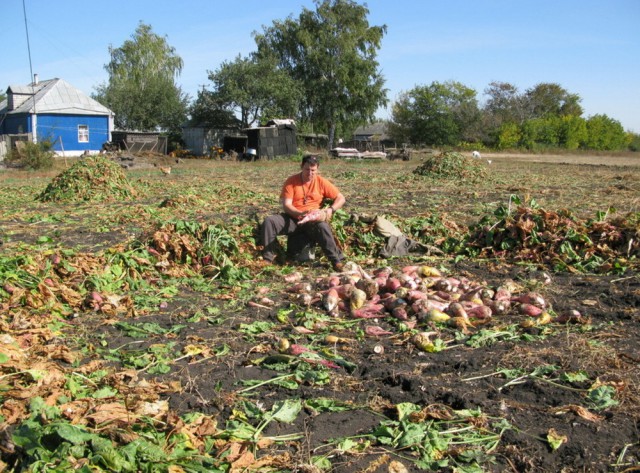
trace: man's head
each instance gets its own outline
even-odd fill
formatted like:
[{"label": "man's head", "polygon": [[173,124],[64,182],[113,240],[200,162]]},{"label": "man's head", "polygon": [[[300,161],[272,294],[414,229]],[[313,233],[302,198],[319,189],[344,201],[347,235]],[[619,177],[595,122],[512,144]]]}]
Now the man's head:
[{"label": "man's head", "polygon": [[302,173],[302,179],[304,183],[311,181],[315,176],[318,173],[319,161],[318,157],[314,155],[307,155],[303,157],[301,165]]}]

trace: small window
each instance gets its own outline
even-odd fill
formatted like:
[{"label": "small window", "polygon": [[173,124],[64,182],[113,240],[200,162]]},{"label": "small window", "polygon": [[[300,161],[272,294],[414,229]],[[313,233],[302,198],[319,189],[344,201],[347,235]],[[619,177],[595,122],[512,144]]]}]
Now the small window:
[{"label": "small window", "polygon": [[78,142],[82,142],[86,143],[89,142],[89,129],[87,125],[78,125]]}]

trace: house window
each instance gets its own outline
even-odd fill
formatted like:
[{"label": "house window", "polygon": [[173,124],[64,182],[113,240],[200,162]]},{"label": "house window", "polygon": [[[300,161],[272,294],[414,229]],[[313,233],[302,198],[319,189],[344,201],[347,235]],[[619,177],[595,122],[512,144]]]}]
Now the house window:
[{"label": "house window", "polygon": [[88,143],[89,141],[89,129],[87,125],[78,125],[78,142],[84,143]]}]

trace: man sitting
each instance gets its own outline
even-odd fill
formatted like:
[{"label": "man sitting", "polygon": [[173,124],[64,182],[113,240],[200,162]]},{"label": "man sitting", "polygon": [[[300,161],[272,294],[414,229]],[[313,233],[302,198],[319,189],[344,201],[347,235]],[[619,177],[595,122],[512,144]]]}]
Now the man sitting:
[{"label": "man sitting", "polygon": [[[277,252],[277,235],[295,235],[296,247],[301,243],[318,244],[332,264],[334,270],[340,271],[343,266],[342,260],[344,256],[336,243],[330,226],[328,222],[334,213],[344,205],[346,199],[334,184],[319,175],[319,161],[317,156],[308,155],[302,158],[301,171],[289,177],[283,185],[280,196],[283,212],[266,218],[261,226],[261,236],[264,247],[262,255],[265,261],[273,262]],[[318,212],[324,199],[332,200],[333,204],[328,209]]]}]

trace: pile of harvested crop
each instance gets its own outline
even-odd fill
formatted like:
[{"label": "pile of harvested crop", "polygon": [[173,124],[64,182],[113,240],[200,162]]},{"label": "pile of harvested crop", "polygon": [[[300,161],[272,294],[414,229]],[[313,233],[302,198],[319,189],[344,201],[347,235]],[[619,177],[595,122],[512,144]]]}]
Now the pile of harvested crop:
[{"label": "pile of harvested crop", "polygon": [[472,181],[476,181],[486,177],[487,173],[485,165],[478,161],[467,157],[457,152],[445,152],[445,153],[427,158],[424,163],[414,170],[413,173],[419,176],[442,178],[448,178],[463,179]]},{"label": "pile of harvested crop", "polygon": [[634,265],[640,253],[640,244],[637,239],[640,234],[639,216],[636,212],[610,219],[582,220],[574,216],[567,210],[559,212],[550,211],[532,206],[521,205],[509,211],[506,207],[501,207],[496,210],[497,221],[489,218],[484,219],[471,229],[467,246],[480,249],[480,255],[486,257],[512,257],[521,260],[553,266],[557,270],[574,270],[584,272],[623,272],[629,265]]},{"label": "pile of harvested crop", "polygon": [[44,202],[51,201],[92,201],[125,200],[133,196],[135,192],[121,167],[109,159],[99,156],[82,159],[67,170],[55,177],[42,193],[37,196],[37,200]]}]

